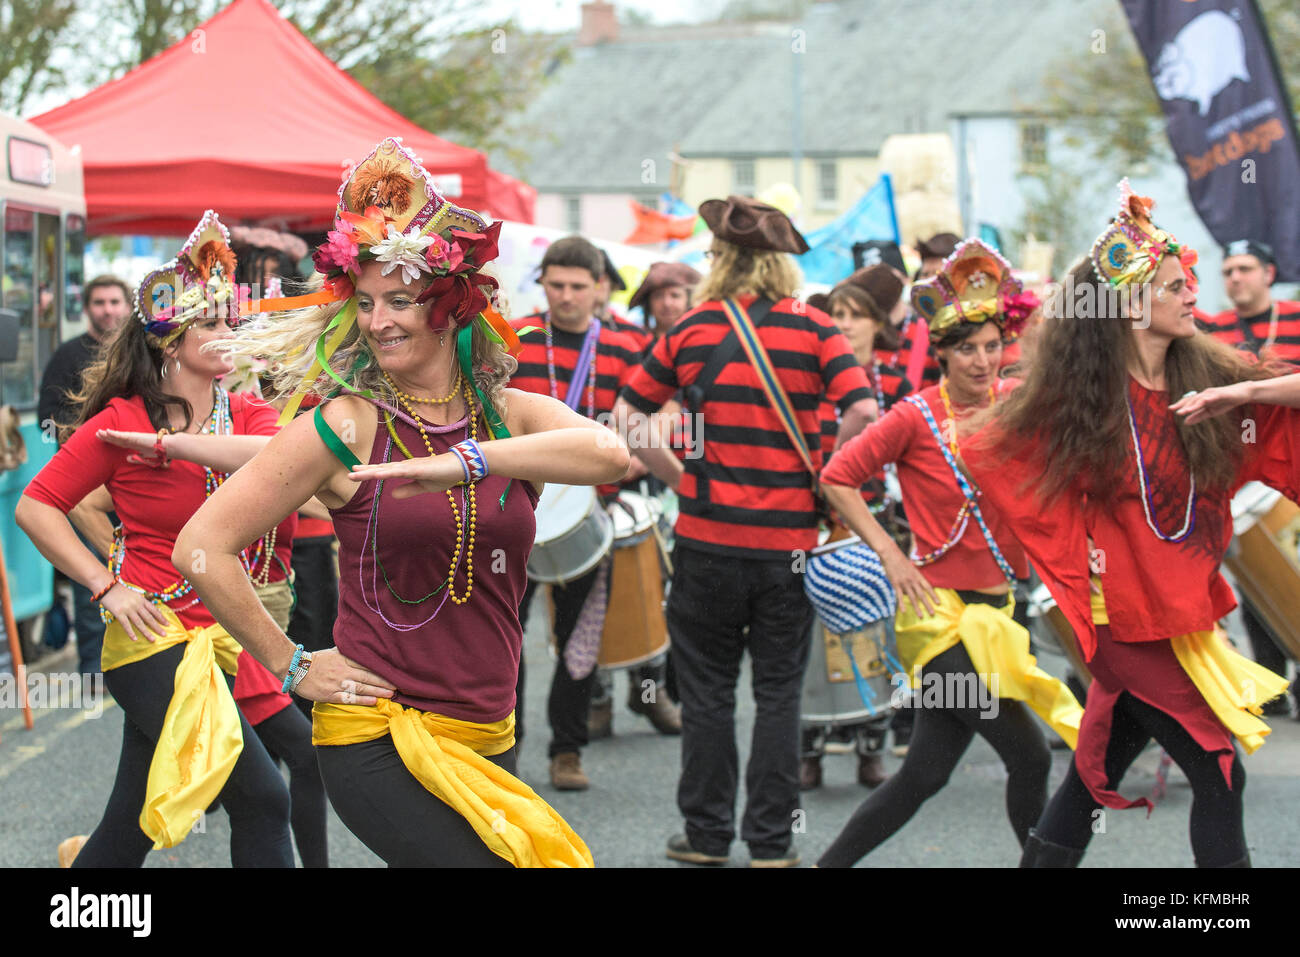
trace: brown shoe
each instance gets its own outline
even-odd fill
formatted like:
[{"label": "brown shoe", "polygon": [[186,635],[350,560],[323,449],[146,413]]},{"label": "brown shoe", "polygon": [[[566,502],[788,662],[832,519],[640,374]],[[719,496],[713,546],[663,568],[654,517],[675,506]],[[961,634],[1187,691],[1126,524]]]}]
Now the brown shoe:
[{"label": "brown shoe", "polygon": [[58,864],[59,868],[70,868],[81,849],[88,839],[88,835],[78,835],[64,840],[57,847]]},{"label": "brown shoe", "polygon": [[860,784],[869,788],[877,787],[888,779],[888,775],[885,771],[881,757],[877,754],[859,756],[857,777]]},{"label": "brown shoe", "polygon": [[612,737],[612,699],[606,698],[603,702],[590,705],[587,725],[589,741]]},{"label": "brown shoe", "polygon": [[589,780],[583,771],[581,766],[580,755],[575,752],[565,752],[556,755],[551,761],[550,774],[552,785],[558,790],[585,790],[589,788]]},{"label": "brown shoe", "polygon": [[805,757],[800,760],[800,790],[812,790],[820,787],[822,783],[822,770],[820,757]]},{"label": "brown shoe", "polygon": [[672,702],[663,690],[658,688],[652,702],[644,703],[634,684],[628,700],[628,707],[633,712],[647,717],[658,732],[665,735],[681,735],[682,729],[680,707]]}]

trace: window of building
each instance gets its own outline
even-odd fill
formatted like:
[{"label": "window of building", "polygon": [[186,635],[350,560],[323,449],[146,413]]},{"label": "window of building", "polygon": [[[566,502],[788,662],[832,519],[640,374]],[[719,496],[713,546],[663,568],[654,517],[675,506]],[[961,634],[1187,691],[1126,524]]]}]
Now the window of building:
[{"label": "window of building", "polygon": [[582,224],[582,205],[580,196],[571,196],[566,198],[566,214],[565,218],[566,226],[566,230],[571,233],[577,233],[581,232]]},{"label": "window of building", "polygon": [[1033,170],[1041,169],[1047,165],[1047,132],[1045,123],[1035,121],[1022,123],[1020,129],[1021,164],[1024,169]]},{"label": "window of building", "polygon": [[732,192],[737,195],[752,197],[756,192],[756,183],[755,164],[753,160],[733,160],[733,183]]},{"label": "window of building", "polygon": [[828,206],[833,207],[838,204],[838,170],[836,161],[818,161],[816,165],[817,171],[817,202],[819,206]]}]

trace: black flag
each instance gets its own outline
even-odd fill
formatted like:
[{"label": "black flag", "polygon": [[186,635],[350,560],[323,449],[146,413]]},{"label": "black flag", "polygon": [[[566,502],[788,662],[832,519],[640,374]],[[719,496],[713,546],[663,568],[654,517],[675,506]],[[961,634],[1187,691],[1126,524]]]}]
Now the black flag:
[{"label": "black flag", "polygon": [[1254,0],[1122,0],[1137,40],[1146,57],[1155,89],[1165,111],[1170,142],[1187,175],[1190,196],[1207,229],[1222,245],[1242,238],[1271,244],[1277,257],[1278,280],[1300,281],[1300,151],[1292,109],[1260,12]]}]

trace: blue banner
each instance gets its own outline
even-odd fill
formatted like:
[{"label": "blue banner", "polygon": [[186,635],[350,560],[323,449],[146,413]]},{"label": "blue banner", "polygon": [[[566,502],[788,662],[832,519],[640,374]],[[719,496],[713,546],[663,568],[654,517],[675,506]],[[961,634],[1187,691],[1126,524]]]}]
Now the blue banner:
[{"label": "blue banner", "polygon": [[833,285],[854,272],[853,244],[870,240],[890,240],[901,243],[894,204],[891,179],[888,173],[882,173],[877,183],[849,210],[830,224],[805,234],[810,250],[796,258],[807,282]]}]

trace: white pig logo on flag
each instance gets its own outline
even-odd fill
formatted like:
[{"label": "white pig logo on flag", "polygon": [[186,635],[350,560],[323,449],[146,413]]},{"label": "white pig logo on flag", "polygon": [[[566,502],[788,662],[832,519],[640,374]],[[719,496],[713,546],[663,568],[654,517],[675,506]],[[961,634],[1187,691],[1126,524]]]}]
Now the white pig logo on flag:
[{"label": "white pig logo on flag", "polygon": [[1192,19],[1161,51],[1154,73],[1154,85],[1162,100],[1189,99],[1197,101],[1199,112],[1203,117],[1209,110],[1212,99],[1236,78],[1249,83],[1250,77],[1245,64],[1245,42],[1241,27],[1230,15],[1221,11],[1209,11]]}]

